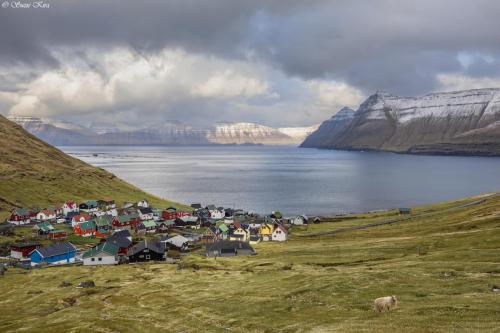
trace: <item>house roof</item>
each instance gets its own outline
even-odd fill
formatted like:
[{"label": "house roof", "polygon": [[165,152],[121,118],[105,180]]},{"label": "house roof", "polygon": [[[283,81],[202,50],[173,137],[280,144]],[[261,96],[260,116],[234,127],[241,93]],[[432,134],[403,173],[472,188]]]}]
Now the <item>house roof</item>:
[{"label": "house roof", "polygon": [[77,214],[72,217],[72,219],[79,220],[82,218],[84,218],[85,221],[89,221],[91,219],[89,215],[88,214],[80,213],[81,214]]},{"label": "house roof", "polygon": [[189,242],[189,239],[181,235],[176,235],[176,236],[169,238],[164,241],[166,243],[171,244],[179,248],[180,248],[188,242]]},{"label": "house roof", "polygon": [[139,210],[141,213],[142,214],[153,214],[153,212],[151,208],[139,208]]},{"label": "house roof", "polygon": [[226,226],[228,225],[222,224],[221,223],[218,227],[220,231],[224,233],[228,231],[230,229]]},{"label": "house roof", "polygon": [[111,243],[119,247],[120,248],[128,248],[132,243],[132,241],[127,237],[131,237],[131,233],[127,230],[123,230],[121,231],[115,232],[114,234],[106,238],[106,242]]},{"label": "house roof", "polygon": [[46,232],[48,232],[55,229],[54,228],[49,222],[42,222],[38,224],[34,227],[37,229]]},{"label": "house roof", "polygon": [[142,222],[142,225],[144,225],[144,227],[149,228],[155,228],[156,226],[156,222],[153,220],[147,220]]},{"label": "house roof", "polygon": [[206,250],[209,251],[231,250],[233,249],[236,250],[248,250],[252,252],[256,251],[251,247],[249,243],[238,241],[221,240],[219,241],[214,243],[206,246]]},{"label": "house roof", "polygon": [[99,244],[96,246],[85,252],[82,256],[84,259],[98,255],[100,253],[105,253],[112,256],[116,256],[118,254],[119,248],[116,244],[114,244],[111,242],[106,242]]},{"label": "house roof", "polygon": [[214,205],[208,205],[207,204],[206,209],[211,210],[216,210],[216,206]]},{"label": "house roof", "polygon": [[18,215],[23,216],[30,215],[30,210],[29,210],[25,208],[17,208],[13,210],[13,214],[14,213]]},{"label": "house roof", "polygon": [[95,219],[95,224],[99,227],[101,227],[110,226],[112,222],[112,216],[108,215],[102,215],[104,216],[100,216]]},{"label": "house roof", "polygon": [[82,231],[93,230],[95,228],[95,224],[93,220],[84,222],[78,224],[80,228]]},{"label": "house roof", "polygon": [[72,252],[76,252],[76,248],[72,243],[68,242],[63,242],[65,243],[58,243],[45,247],[34,250],[39,252],[41,256],[45,258],[59,255]]},{"label": "house roof", "polygon": [[199,203],[193,203],[195,204],[191,204],[191,208],[198,209],[202,208],[201,204]]},{"label": "house roof", "polygon": [[44,210],[43,210],[39,213],[42,213],[46,215],[53,215],[56,213],[52,210],[50,209],[46,209]]},{"label": "house roof", "polygon": [[146,239],[133,246],[128,252],[128,256],[131,256],[138,253],[147,248],[152,251],[154,252],[163,254],[165,251],[165,247],[164,243],[158,242],[149,241]]}]

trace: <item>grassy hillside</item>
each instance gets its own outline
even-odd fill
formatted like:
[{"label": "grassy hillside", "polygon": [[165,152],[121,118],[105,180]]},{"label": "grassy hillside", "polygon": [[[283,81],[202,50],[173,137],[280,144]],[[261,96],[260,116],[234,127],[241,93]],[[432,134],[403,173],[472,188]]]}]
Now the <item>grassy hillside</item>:
[{"label": "grassy hillside", "polygon": [[145,198],[151,201],[155,205],[161,207],[174,204],[150,195],[123,181],[105,170],[91,166],[77,159],[71,157],[31,135],[19,126],[0,115],[0,218],[5,217],[7,211],[14,206],[43,206],[62,202],[69,199],[80,201],[88,199],[96,199],[111,196],[118,202],[137,200]]},{"label": "grassy hillside", "polygon": [[[195,254],[184,258],[184,270],[168,264],[132,265],[93,268],[89,267],[50,268],[31,271],[9,270],[0,280],[0,331],[13,331],[21,329],[32,331],[171,332],[452,332],[498,331],[500,326],[500,293],[491,292],[492,285],[500,285],[500,197],[493,197],[479,204],[453,209],[449,209],[474,199],[416,208],[415,213],[429,213],[417,219],[367,229],[317,237],[312,235],[394,218],[395,212],[347,216],[343,220],[293,229],[293,239],[285,243],[262,243],[256,246],[258,254],[253,257],[207,259]],[[374,298],[396,294],[400,301],[397,310],[377,315],[371,310]],[[91,289],[75,289],[73,285],[87,279],[93,279],[98,287]],[[69,287],[59,287],[64,280],[74,283]]]}]

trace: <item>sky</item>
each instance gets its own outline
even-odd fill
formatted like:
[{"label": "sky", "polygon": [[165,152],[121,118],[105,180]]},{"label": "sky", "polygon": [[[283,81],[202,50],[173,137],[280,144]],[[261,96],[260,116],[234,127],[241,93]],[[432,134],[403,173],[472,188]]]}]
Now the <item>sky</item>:
[{"label": "sky", "polygon": [[0,114],[30,116],[72,121],[84,124],[125,124],[138,127],[173,120],[198,125],[223,121],[240,122],[255,122],[271,126],[306,126],[319,123],[346,106],[356,109],[363,100],[377,91],[406,96],[417,96],[434,92],[500,86],[500,0],[329,0],[256,0],[246,1],[224,0],[90,0],[0,1]]}]

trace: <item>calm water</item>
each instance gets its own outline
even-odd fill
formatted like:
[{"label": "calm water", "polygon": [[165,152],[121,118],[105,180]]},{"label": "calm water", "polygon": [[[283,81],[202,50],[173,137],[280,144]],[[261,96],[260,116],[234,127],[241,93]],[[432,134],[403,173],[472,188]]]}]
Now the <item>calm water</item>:
[{"label": "calm water", "polygon": [[127,181],[150,193],[179,202],[188,203],[198,202],[246,209],[254,212],[267,213],[273,210],[280,210],[286,214],[326,214],[367,211],[430,203],[464,197],[482,193],[500,190],[500,158],[425,156],[400,155],[387,153],[351,152],[309,149],[293,147],[269,146],[148,147],[59,147],[64,151],[89,163],[106,169]]}]

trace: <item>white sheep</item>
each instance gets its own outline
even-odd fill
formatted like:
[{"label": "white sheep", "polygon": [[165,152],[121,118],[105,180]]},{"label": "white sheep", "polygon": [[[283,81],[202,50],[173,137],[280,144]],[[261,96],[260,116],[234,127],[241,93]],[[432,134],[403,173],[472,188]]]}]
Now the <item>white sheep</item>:
[{"label": "white sheep", "polygon": [[391,309],[396,307],[397,305],[397,300],[396,296],[384,296],[386,297],[382,297],[375,299],[374,304],[374,308],[372,309],[376,312],[390,311]]}]

